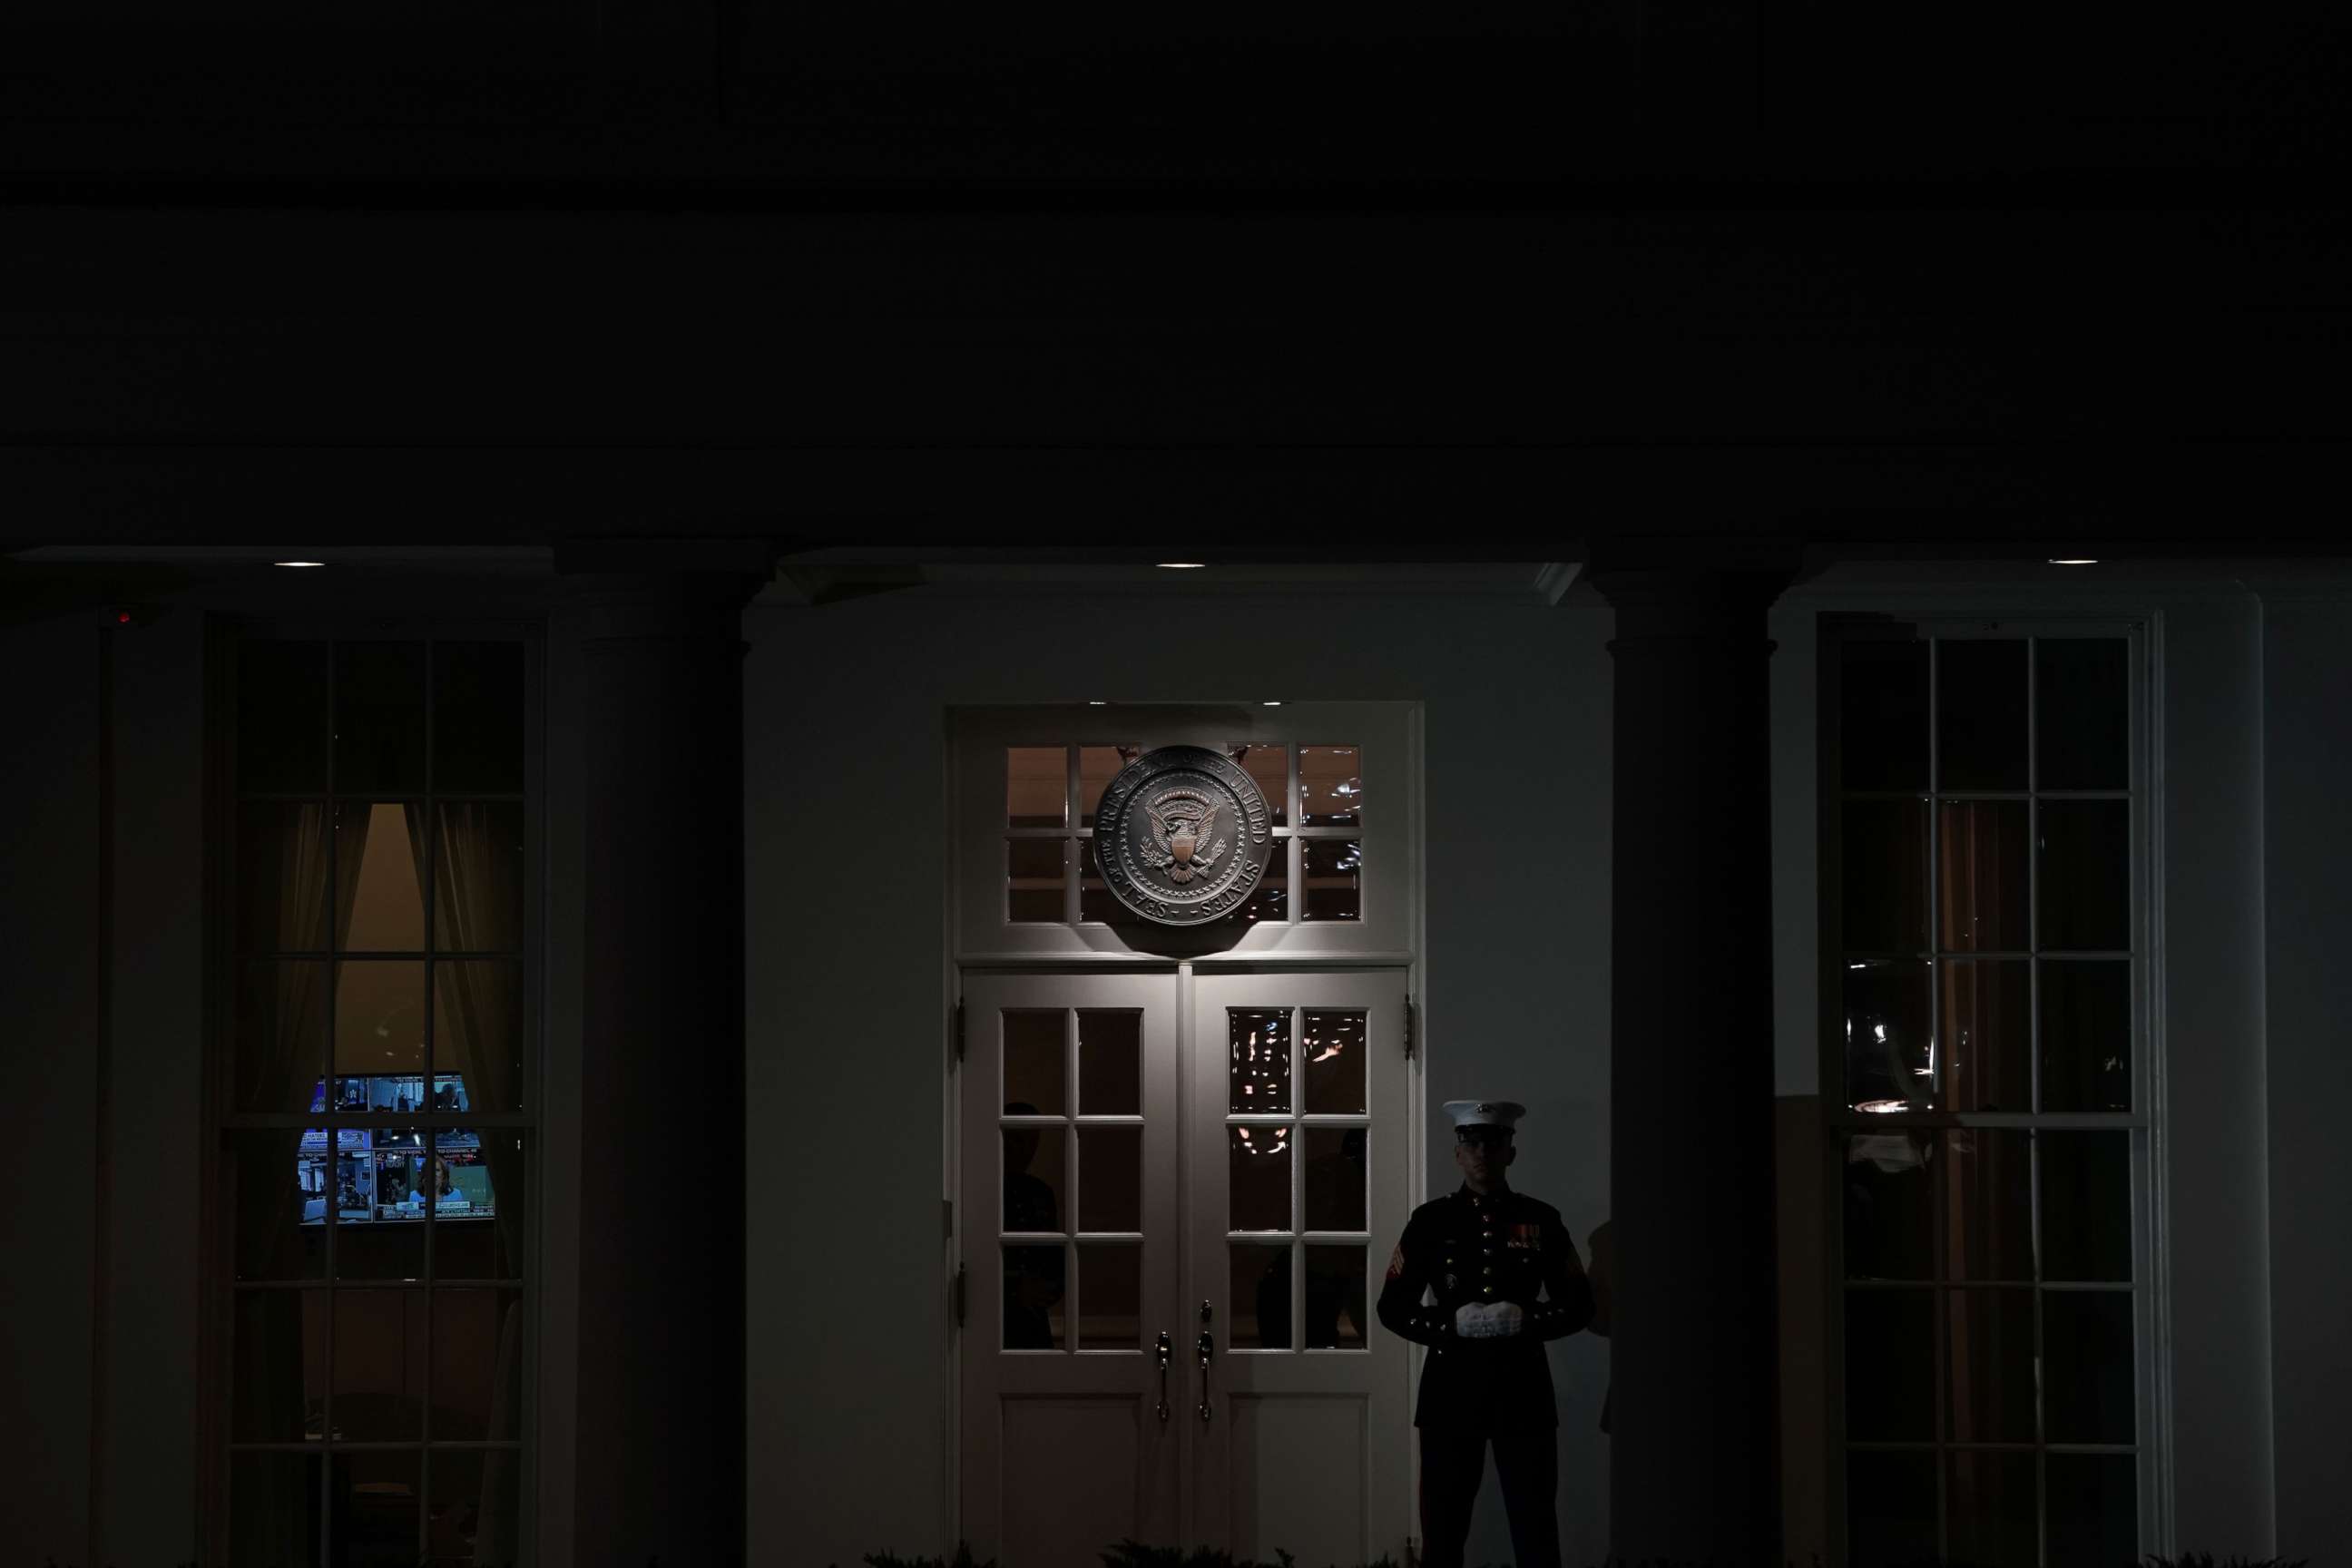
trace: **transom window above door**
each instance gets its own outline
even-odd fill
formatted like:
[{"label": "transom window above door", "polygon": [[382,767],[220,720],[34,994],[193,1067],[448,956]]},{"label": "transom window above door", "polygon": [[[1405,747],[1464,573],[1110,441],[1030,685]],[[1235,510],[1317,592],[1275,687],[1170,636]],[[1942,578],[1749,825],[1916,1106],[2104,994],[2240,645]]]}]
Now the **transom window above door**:
[{"label": "transom window above door", "polygon": [[[1400,951],[1409,945],[1410,831],[1418,769],[1415,712],[1410,704],[1334,704],[1210,710],[1139,704],[1068,709],[962,710],[957,722],[959,898],[961,955],[1033,955],[1066,952],[1262,951],[1351,952]],[[1114,894],[1096,859],[1097,805],[1121,771],[1156,748],[1202,746],[1232,760],[1264,795],[1275,845],[1264,876],[1228,914],[1181,933],[1136,916]]]}]

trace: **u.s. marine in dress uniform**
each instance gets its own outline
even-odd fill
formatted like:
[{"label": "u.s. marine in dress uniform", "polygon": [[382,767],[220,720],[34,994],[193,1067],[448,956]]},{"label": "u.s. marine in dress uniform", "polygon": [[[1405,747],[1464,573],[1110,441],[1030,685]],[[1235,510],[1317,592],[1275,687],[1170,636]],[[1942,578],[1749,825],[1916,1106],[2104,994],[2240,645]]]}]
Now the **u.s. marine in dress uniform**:
[{"label": "u.s. marine in dress uniform", "polygon": [[1545,1343],[1583,1329],[1592,1317],[1593,1297],[1570,1232],[1555,1208],[1511,1190],[1504,1175],[1516,1155],[1513,1128],[1526,1108],[1509,1101],[1453,1101],[1444,1107],[1454,1121],[1461,1189],[1415,1209],[1391,1258],[1377,1310],[1389,1331],[1428,1347],[1414,1421],[1421,1433],[1423,1554],[1424,1568],[1459,1568],[1488,1443],[1493,1447],[1517,1568],[1559,1568],[1560,1554],[1556,1511],[1558,1419]]}]

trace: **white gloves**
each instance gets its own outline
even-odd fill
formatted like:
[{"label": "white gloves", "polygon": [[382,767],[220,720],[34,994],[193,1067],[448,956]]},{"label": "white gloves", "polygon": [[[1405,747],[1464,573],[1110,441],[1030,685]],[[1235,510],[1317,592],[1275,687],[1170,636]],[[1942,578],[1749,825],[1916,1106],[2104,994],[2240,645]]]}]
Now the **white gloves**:
[{"label": "white gloves", "polygon": [[1465,1339],[1507,1338],[1521,1333],[1525,1316],[1520,1306],[1507,1301],[1498,1301],[1487,1305],[1464,1304],[1454,1314],[1454,1324],[1456,1336]]}]

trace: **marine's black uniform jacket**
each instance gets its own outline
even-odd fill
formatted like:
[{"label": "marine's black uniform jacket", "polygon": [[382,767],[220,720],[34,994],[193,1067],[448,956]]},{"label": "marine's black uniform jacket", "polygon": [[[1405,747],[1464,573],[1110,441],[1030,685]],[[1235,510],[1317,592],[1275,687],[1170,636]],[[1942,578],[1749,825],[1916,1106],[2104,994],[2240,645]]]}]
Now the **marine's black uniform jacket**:
[{"label": "marine's black uniform jacket", "polygon": [[[1507,1189],[1480,1196],[1465,1188],[1415,1209],[1391,1259],[1377,1309],[1382,1325],[1409,1340],[1433,1347],[1422,1378],[1415,1425],[1498,1431],[1559,1424],[1544,1342],[1579,1331],[1593,1316],[1593,1297],[1570,1234],[1555,1208]],[[1465,1339],[1455,1333],[1455,1313],[1464,1304],[1486,1304],[1515,1302],[1526,1315],[1520,1332],[1508,1338]],[[1435,1294],[1434,1308],[1421,1303],[1425,1287]]]}]

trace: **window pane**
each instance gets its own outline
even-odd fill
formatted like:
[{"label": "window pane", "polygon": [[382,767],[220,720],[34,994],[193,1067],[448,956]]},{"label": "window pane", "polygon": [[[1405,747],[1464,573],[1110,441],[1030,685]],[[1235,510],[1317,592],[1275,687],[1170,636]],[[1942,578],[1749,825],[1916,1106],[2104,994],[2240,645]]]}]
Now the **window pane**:
[{"label": "window pane", "polygon": [[1942,1024],[1938,1034],[1941,1103],[1947,1109],[1964,1111],[2024,1111],[2032,1110],[2032,1007],[2030,963],[2024,960],[1948,961],[1942,968]]},{"label": "window pane", "polygon": [[442,802],[436,805],[436,887],[434,948],[441,952],[517,952],[523,946],[522,880],[525,851],[523,808],[519,803],[480,802]]},{"label": "window pane", "polygon": [[1065,826],[1066,807],[1066,752],[1063,746],[1006,749],[1007,826],[1015,828],[1057,828]]},{"label": "window pane", "polygon": [[2133,1295],[2124,1290],[2046,1290],[2042,1293],[2047,1406],[2047,1439],[2053,1443],[2134,1443]]},{"label": "window pane", "polygon": [[370,1143],[369,1150],[339,1153],[337,1178],[339,1225],[335,1242],[334,1268],[338,1279],[421,1279],[425,1272],[425,1221],[430,1178],[423,1133],[415,1130],[348,1130],[348,1135]]},{"label": "window pane", "polygon": [[457,1128],[435,1134],[436,1163],[431,1173],[433,1184],[435,1270],[437,1279],[518,1279],[523,1276],[527,1191],[525,1135],[518,1130]]},{"label": "window pane", "polygon": [[1140,1014],[1133,1011],[1082,1010],[1077,1013],[1080,1110],[1087,1115],[1132,1115],[1140,1113]]},{"label": "window pane", "polygon": [[1303,842],[1304,918],[1310,921],[1354,921],[1361,918],[1360,875],[1362,846],[1355,840],[1311,839]]},{"label": "window pane", "polygon": [[1978,1568],[2039,1568],[2039,1509],[2035,1454],[1959,1450],[1948,1454],[1948,1562]]},{"label": "window pane", "polygon": [[320,1435],[327,1383],[327,1291],[275,1289],[238,1291],[234,1296],[235,1341],[230,1395],[232,1440],[241,1442],[299,1442]]},{"label": "window pane", "polygon": [[443,961],[433,965],[436,1029],[430,1109],[438,1111],[520,1111],[523,1106],[526,1062],[523,1047],[521,968],[512,960]]},{"label": "window pane", "polygon": [[1945,802],[1940,807],[1939,883],[1941,946],[1955,951],[2023,951],[2031,945],[2028,927],[2030,893],[2027,849],[2029,809],[2025,802]]},{"label": "window pane", "polygon": [[426,1352],[425,1293],[418,1289],[345,1289],[333,1292],[334,1332],[333,1354],[334,1378],[332,1418],[337,1440],[360,1441],[411,1440],[420,1436]]},{"label": "window pane", "polygon": [[324,962],[254,963],[242,966],[233,1022],[232,1109],[238,1111],[298,1111],[313,1107],[325,1060],[327,1002],[330,977]]},{"label": "window pane", "polygon": [[1082,1126],[1077,1129],[1080,1229],[1085,1231],[1133,1232],[1142,1229],[1140,1184],[1142,1129],[1132,1126]]},{"label": "window pane", "polygon": [[1057,839],[1011,839],[1006,841],[1007,867],[1007,919],[1015,922],[1059,922],[1064,917],[1063,891],[1067,841]]},{"label": "window pane", "polygon": [[2131,971],[2129,960],[2043,960],[2040,966],[2042,1031],[2042,1110],[2049,1111],[2125,1110],[2131,1109]]},{"label": "window pane", "polygon": [[2049,1454],[2045,1458],[2048,1507],[2047,1561],[2053,1564],[2134,1563],[2140,1561],[2137,1533],[2137,1462],[2134,1455]]},{"label": "window pane", "polygon": [[425,967],[422,962],[404,960],[354,960],[336,963],[335,1026],[332,1072],[337,1078],[401,1075],[421,1079],[426,1070],[425,1031]]},{"label": "window pane", "polygon": [[524,783],[523,650],[520,642],[438,643],[433,649],[435,712],[434,789],[437,792],[520,793]]},{"label": "window pane", "polygon": [[1080,921],[1110,924],[1131,924],[1136,917],[1120,903],[1105,879],[1096,840],[1086,840],[1076,846],[1076,856],[1080,879]]},{"label": "window pane", "polygon": [[1001,1131],[1003,1163],[1003,1229],[1009,1232],[1055,1232],[1063,1229],[1063,1216],[1068,1212],[1066,1201],[1066,1127],[1047,1124],[1042,1127],[1005,1127]]},{"label": "window pane", "polygon": [[1948,1408],[1951,1439],[1962,1442],[2033,1442],[2036,1434],[2033,1291],[2028,1288],[1960,1289],[1946,1294],[1949,1321],[1949,1386]]},{"label": "window pane", "polygon": [[319,1455],[297,1453],[239,1453],[230,1457],[230,1563],[280,1568],[318,1568],[324,1503],[321,1486],[322,1459]]},{"label": "window pane", "polygon": [[339,951],[421,951],[425,946],[422,877],[423,843],[412,841],[407,806],[388,803],[338,802],[335,807],[338,837],[336,873],[339,888]]},{"label": "window pane", "polygon": [[1938,1561],[1937,1456],[1928,1452],[1856,1451],[1847,1455],[1848,1561],[1856,1565],[1924,1565]]},{"label": "window pane", "polygon": [[2021,639],[1945,640],[1937,643],[1939,789],[1943,791],[2024,790],[2027,786],[2027,644]]},{"label": "window pane", "polygon": [[316,641],[255,640],[244,641],[237,649],[237,787],[241,792],[287,794],[322,793],[327,789],[328,700],[326,643]]},{"label": "window pane", "polygon": [[515,1450],[436,1450],[427,1455],[429,1497],[425,1563],[428,1568],[473,1568],[477,1564],[510,1564],[520,1562],[521,1454]]},{"label": "window pane", "polygon": [[2042,1279],[2060,1282],[2129,1281],[2131,1278],[2131,1197],[2129,1133],[2126,1131],[2043,1131],[2036,1134],[2041,1154]]},{"label": "window pane", "polygon": [[1858,1108],[1887,1110],[1926,1108],[1932,1086],[1927,965],[1923,962],[1850,962],[1843,973],[1843,1036],[1848,1105]]},{"label": "window pane", "polygon": [[1363,789],[1360,748],[1350,745],[1301,746],[1298,751],[1301,822],[1306,826],[1354,826],[1361,824]]},{"label": "window pane", "polygon": [[1927,1154],[1936,1133],[1907,1130],[1849,1137],[1844,1169],[1844,1263],[1848,1278],[1861,1279],[1927,1279],[1933,1277],[1933,1184]]},{"label": "window pane", "polygon": [[1840,722],[1841,784],[1844,789],[1925,791],[1928,784],[1928,645],[1923,641],[1853,640],[1842,644]]},{"label": "window pane", "polygon": [[1309,1349],[1364,1350],[1369,1322],[1366,1279],[1366,1247],[1360,1245],[1319,1244],[1307,1247],[1305,1346]]},{"label": "window pane", "polygon": [[1291,1220],[1290,1126],[1279,1125],[1229,1126],[1229,1229],[1234,1231],[1288,1231]]},{"label": "window pane", "polygon": [[1958,1279],[2030,1281],[2033,1279],[2030,1134],[2022,1130],[1969,1128],[1946,1132],[1950,1191],[1947,1276]]},{"label": "window pane", "polygon": [[1141,1345],[1141,1247],[1101,1244],[1078,1247],[1080,1310],[1078,1348],[1086,1350],[1139,1350]]},{"label": "window pane", "polygon": [[1849,801],[1842,805],[1842,887],[1843,947],[1848,952],[1916,952],[1926,947],[1927,894],[1927,818],[1924,802],[1907,801]]},{"label": "window pane", "polygon": [[338,794],[415,794],[425,788],[425,652],[421,642],[344,642],[335,647],[334,788]]},{"label": "window pane", "polygon": [[1318,1231],[1355,1231],[1366,1228],[1366,1146],[1369,1130],[1360,1127],[1308,1127],[1303,1130],[1305,1169],[1305,1229]]},{"label": "window pane", "polygon": [[1060,1009],[1004,1010],[1001,1013],[1005,1111],[1007,1115],[1063,1115],[1066,1111],[1066,1013]]},{"label": "window pane", "polygon": [[1309,1113],[1363,1113],[1367,1110],[1365,1055],[1366,1015],[1360,1010],[1306,1010],[1302,1013],[1303,1037],[1304,1110]]},{"label": "window pane", "polygon": [[1003,1248],[1003,1345],[1005,1349],[1061,1349],[1066,1342],[1065,1307],[1066,1262],[1063,1247],[1055,1246],[1011,1246]]},{"label": "window pane", "polygon": [[1229,1066],[1229,1110],[1235,1113],[1288,1112],[1293,1109],[1291,1099],[1290,1011],[1286,1008],[1268,1010],[1228,1009]]},{"label": "window pane", "polygon": [[409,1568],[415,1563],[423,1455],[413,1450],[405,1452],[370,1451],[335,1454],[330,1461],[336,1486],[331,1513],[336,1524],[332,1568]]},{"label": "window pane", "polygon": [[527,1352],[527,1321],[520,1291],[458,1289],[433,1291],[434,1327],[432,1358],[433,1437],[437,1441],[515,1438],[520,1433],[521,1371]]},{"label": "window pane", "polygon": [[1286,922],[1289,900],[1291,839],[1276,838],[1263,877],[1244,901],[1223,919],[1225,922],[1239,925]]},{"label": "window pane", "polygon": [[1103,792],[1123,769],[1141,754],[1141,747],[1133,745],[1080,746],[1079,752],[1081,827],[1091,827],[1095,825],[1097,805]]},{"label": "window pane", "polygon": [[282,952],[326,952],[330,946],[330,911],[332,907],[328,811],[323,805],[247,801],[240,805],[235,875],[237,890],[236,942],[240,952],[254,953]]},{"label": "window pane", "polygon": [[2123,789],[2128,786],[2128,715],[2127,644],[2124,639],[2046,638],[2036,641],[2036,740],[2039,790]]},{"label": "window pane", "polygon": [[324,1277],[324,1230],[329,1176],[324,1130],[246,1130],[229,1133],[223,1172],[227,1189],[223,1197],[229,1222],[236,1279],[241,1281],[316,1279]]},{"label": "window pane", "polygon": [[1229,756],[1241,765],[1257,785],[1268,806],[1270,825],[1276,827],[1288,826],[1287,800],[1287,749],[1285,745],[1236,743],[1228,747]]},{"label": "window pane", "polygon": [[1929,1289],[1856,1288],[1845,1291],[1845,1360],[1848,1437],[1862,1441],[1927,1441],[1934,1436],[1936,1358],[1934,1302]]},{"label": "window pane", "polygon": [[2130,948],[2130,805],[2124,800],[2040,802],[2041,904],[2040,946],[2044,950],[2122,951]]},{"label": "window pane", "polygon": [[1229,1243],[1229,1310],[1227,1317],[1234,1349],[1293,1349],[1290,1318],[1291,1246],[1244,1243]]}]

